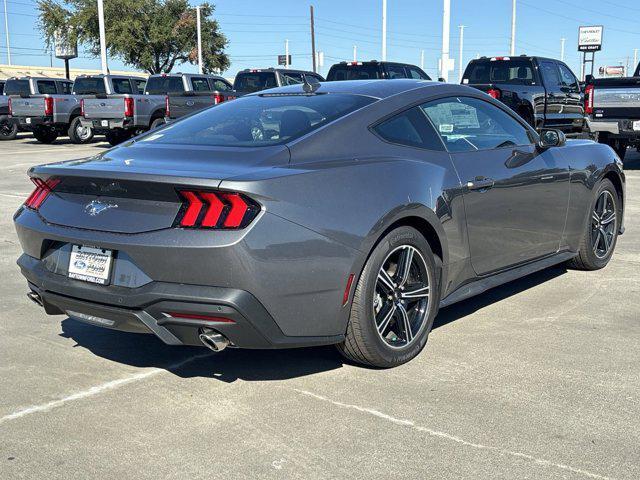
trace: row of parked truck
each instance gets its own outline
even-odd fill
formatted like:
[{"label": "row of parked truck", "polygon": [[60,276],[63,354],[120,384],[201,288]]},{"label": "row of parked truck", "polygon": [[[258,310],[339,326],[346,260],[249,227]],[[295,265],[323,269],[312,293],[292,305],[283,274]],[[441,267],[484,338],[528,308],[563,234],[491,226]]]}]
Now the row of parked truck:
[{"label": "row of parked truck", "polygon": [[[220,76],[196,74],[159,74],[148,77],[109,75],[78,76],[74,82],[63,79],[29,77],[8,79],[0,82],[4,95],[0,95],[0,140],[13,139],[20,130],[32,131],[36,139],[43,143],[52,143],[60,136],[67,136],[75,143],[89,143],[95,134],[103,134],[111,145],[115,145],[135,135],[199,110],[236,98],[241,95],[280,86],[325,81],[318,73],[300,70],[267,68],[243,70],[237,74],[233,85]],[[640,64],[633,78],[621,79],[595,79],[588,77],[586,83],[580,82],[567,65],[559,60],[524,55],[516,57],[484,57],[472,60],[463,74],[462,83],[481,90],[505,103],[536,129],[557,128],[571,135],[589,134],[610,145],[623,158],[628,145],[640,147]],[[411,78],[429,80],[429,76],[417,66],[403,63],[370,61],[366,62],[340,62],[330,68],[326,81]]]}]

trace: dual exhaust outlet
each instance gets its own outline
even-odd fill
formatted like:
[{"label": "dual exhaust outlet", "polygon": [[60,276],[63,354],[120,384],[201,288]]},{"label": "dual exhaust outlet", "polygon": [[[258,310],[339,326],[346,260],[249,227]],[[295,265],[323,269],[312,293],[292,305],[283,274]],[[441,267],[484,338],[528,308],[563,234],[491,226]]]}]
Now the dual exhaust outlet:
[{"label": "dual exhaust outlet", "polygon": [[[199,331],[199,339],[204,346],[215,352],[221,352],[230,344],[228,338],[215,330],[208,328],[201,328]],[[41,297],[38,293],[32,291],[27,293],[27,297],[33,302],[41,307],[44,307],[43,301]]]}]

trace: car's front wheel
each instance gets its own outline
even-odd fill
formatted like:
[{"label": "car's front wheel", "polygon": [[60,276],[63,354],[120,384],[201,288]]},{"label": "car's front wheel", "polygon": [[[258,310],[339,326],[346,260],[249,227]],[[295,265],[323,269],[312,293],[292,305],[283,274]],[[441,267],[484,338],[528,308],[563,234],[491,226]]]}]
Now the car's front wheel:
[{"label": "car's front wheel", "polygon": [[12,140],[16,138],[18,130],[17,124],[8,121],[8,116],[4,115],[0,115],[0,141],[7,140]]},{"label": "car's front wheel", "polygon": [[619,196],[611,180],[603,179],[595,190],[595,194],[589,209],[589,218],[581,239],[578,256],[569,261],[569,266],[581,270],[594,270],[602,268],[607,265],[614,251],[620,226],[620,215]]},{"label": "car's front wheel", "polygon": [[73,143],[78,144],[84,144],[89,142],[93,139],[94,133],[92,127],[87,127],[82,125],[80,117],[75,117],[71,122],[68,131],[68,136]]},{"label": "car's front wheel", "polygon": [[427,241],[415,228],[405,226],[393,230],[380,241],[368,259],[354,292],[345,341],[337,347],[345,357],[358,363],[383,368],[393,367],[409,361],[419,354],[424,347],[438,309],[439,297],[435,258]]}]

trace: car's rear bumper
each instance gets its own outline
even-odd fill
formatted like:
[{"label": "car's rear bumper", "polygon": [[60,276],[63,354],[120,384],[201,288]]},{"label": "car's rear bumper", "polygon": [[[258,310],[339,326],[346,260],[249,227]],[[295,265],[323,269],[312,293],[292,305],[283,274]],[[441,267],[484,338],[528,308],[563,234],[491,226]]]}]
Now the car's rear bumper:
[{"label": "car's rear bumper", "polygon": [[100,118],[89,118],[81,117],[80,121],[83,127],[91,128],[98,133],[116,129],[129,129],[136,128],[133,119],[129,118],[110,118],[106,119]]},{"label": "car's rear bumper", "polygon": [[52,117],[31,117],[17,116],[13,116],[8,119],[10,123],[18,125],[18,127],[24,130],[32,130],[36,127],[40,126],[44,126],[55,127],[56,125]]},{"label": "car's rear bumper", "polygon": [[[77,281],[47,270],[42,261],[24,254],[17,261],[23,274],[27,279],[30,290],[38,295],[46,312],[53,315],[62,314],[87,323],[117,330],[144,333],[152,333],[169,345],[201,345],[198,335],[200,328],[211,328],[225,335],[235,347],[258,349],[283,348],[334,344],[343,340],[344,336],[291,337],[284,334],[262,304],[252,294],[239,289],[158,282],[152,282],[134,289],[114,286],[104,287]],[[202,319],[203,316],[221,320]],[[171,316],[176,312],[181,316]]]},{"label": "car's rear bumper", "polygon": [[609,119],[596,119],[588,118],[587,122],[590,131],[593,133],[599,132],[626,138],[633,139],[640,139],[640,130],[634,130],[633,125],[635,121],[640,121],[640,119],[617,119],[613,118]]}]

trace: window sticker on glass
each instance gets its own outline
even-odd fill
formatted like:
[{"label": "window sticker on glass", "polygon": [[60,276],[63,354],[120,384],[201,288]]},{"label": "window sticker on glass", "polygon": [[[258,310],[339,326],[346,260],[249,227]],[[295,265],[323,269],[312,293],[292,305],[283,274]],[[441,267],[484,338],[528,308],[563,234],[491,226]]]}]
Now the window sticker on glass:
[{"label": "window sticker on glass", "polygon": [[454,128],[453,124],[440,124],[439,127],[439,131],[442,133],[452,133],[454,129]]}]

